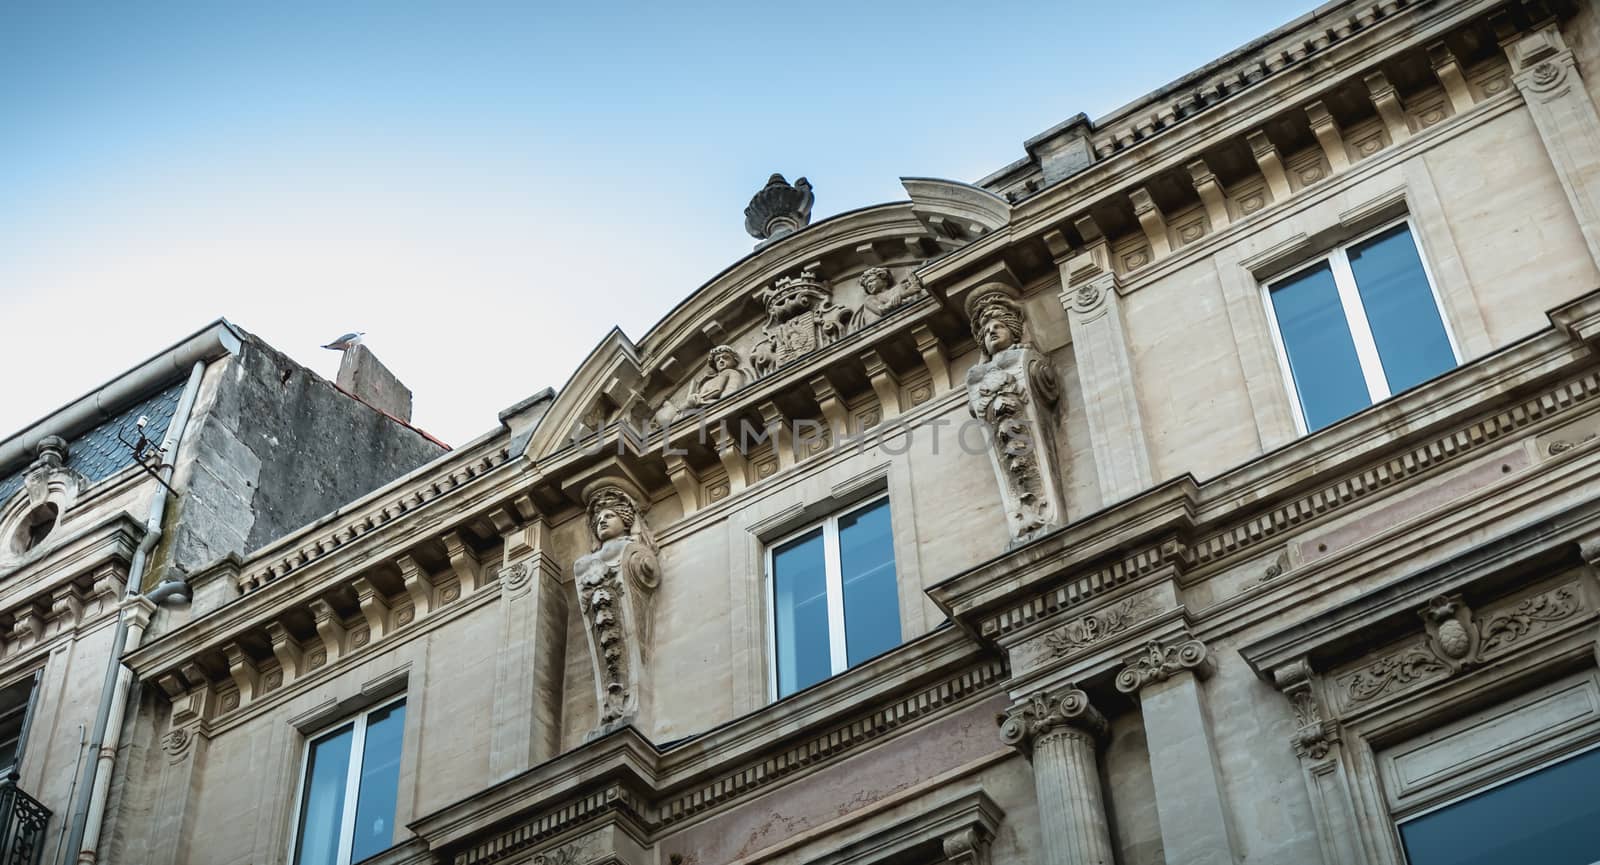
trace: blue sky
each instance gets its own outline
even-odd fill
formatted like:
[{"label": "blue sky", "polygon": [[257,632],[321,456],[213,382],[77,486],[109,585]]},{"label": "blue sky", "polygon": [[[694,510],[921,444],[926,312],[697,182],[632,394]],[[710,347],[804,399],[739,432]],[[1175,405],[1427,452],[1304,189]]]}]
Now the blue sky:
[{"label": "blue sky", "polygon": [[45,414],[221,314],[330,378],[338,357],[316,346],[353,328],[416,393],[416,422],[456,445],[492,428],[496,411],[547,385],[558,386],[613,323],[637,338],[686,295],[750,249],[741,210],[771,172],[808,177],[816,188],[815,218],[903,196],[901,175],[974,180],[1023,156],[1022,141],[1079,111],[1098,117],[1311,9],[1314,2],[978,3],[814,0],[802,3],[87,3],[0,1],[0,438]]}]

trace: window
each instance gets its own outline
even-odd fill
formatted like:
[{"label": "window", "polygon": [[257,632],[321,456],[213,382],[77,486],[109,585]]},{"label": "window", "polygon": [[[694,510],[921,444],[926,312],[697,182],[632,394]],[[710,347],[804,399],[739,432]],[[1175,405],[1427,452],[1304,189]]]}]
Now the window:
[{"label": "window", "polygon": [[20,763],[26,740],[33,701],[39,674],[35,674],[0,690],[0,776]]},{"label": "window", "polygon": [[785,697],[899,645],[902,638],[888,499],[882,498],[806,529],[769,547],[767,567],[771,601],[773,645],[772,660],[776,697]]},{"label": "window", "polygon": [[393,842],[405,708],[403,700],[378,707],[315,737],[308,743],[304,762],[293,851],[293,865],[350,865],[389,848]]},{"label": "window", "polygon": [[1539,863],[1543,865],[1587,865],[1600,860],[1600,748],[1572,757],[1401,823],[1399,829],[1409,865],[1490,865],[1494,863]]},{"label": "window", "polygon": [[1338,249],[1322,261],[1265,285],[1269,315],[1301,430],[1312,432],[1453,368],[1460,358],[1440,312],[1439,301],[1406,221]]}]

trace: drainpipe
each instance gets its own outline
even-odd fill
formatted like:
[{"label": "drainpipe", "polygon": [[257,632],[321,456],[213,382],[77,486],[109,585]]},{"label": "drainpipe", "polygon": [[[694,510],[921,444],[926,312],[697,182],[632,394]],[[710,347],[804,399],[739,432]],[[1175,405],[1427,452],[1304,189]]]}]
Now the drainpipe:
[{"label": "drainpipe", "polygon": [[[67,844],[58,854],[58,859],[75,850],[77,865],[95,865],[97,852],[133,672],[120,662],[123,655],[138,649],[158,601],[168,598],[188,599],[188,588],[181,580],[165,581],[143,597],[140,590],[150,555],[161,538],[174,466],[170,461],[159,469],[163,483],[155,489],[142,538],[131,559],[124,600],[121,605],[89,749],[93,758],[86,763],[71,817],[72,828]],[[188,422],[207,363],[202,359],[194,363],[161,447],[164,461],[175,460]]]}]

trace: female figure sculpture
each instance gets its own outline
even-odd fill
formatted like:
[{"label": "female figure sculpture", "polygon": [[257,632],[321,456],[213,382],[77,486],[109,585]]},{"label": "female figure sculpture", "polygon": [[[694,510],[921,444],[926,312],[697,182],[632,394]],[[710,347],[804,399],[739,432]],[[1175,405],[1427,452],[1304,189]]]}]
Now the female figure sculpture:
[{"label": "female figure sculpture", "polygon": [[630,719],[638,713],[642,697],[641,668],[647,655],[649,635],[649,600],[661,577],[657,547],[632,495],[615,485],[603,485],[586,495],[589,529],[593,545],[591,552],[578,558],[572,566],[580,613],[585,620],[595,675],[597,703],[602,730]]}]

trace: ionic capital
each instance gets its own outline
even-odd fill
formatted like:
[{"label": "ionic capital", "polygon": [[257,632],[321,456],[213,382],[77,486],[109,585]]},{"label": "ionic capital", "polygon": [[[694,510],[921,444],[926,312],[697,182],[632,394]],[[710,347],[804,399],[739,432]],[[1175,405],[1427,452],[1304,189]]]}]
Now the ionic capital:
[{"label": "ionic capital", "polygon": [[1002,720],[1000,734],[1003,743],[1030,754],[1035,742],[1048,735],[1061,733],[1085,735],[1096,742],[1104,738],[1108,730],[1108,725],[1103,715],[1091,705],[1085,691],[1070,687],[1052,692],[1039,692],[1012,706]]},{"label": "ionic capital", "polygon": [[1117,675],[1116,688],[1124,693],[1133,694],[1152,684],[1164,681],[1180,673],[1191,672],[1202,677],[1209,676],[1213,666],[1206,645],[1190,636],[1166,646],[1153,639],[1140,654],[1128,659],[1125,668]]}]

